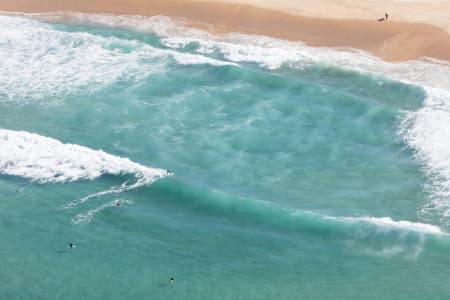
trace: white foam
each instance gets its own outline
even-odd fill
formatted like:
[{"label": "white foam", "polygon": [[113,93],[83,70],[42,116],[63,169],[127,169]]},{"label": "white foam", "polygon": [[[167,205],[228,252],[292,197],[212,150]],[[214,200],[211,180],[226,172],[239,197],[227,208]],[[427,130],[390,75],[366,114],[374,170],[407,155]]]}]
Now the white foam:
[{"label": "white foam", "polygon": [[380,228],[393,229],[414,232],[426,234],[443,235],[448,235],[443,231],[438,227],[433,225],[421,223],[417,223],[408,221],[395,221],[388,217],[376,218],[378,217],[327,217],[334,219],[346,222],[357,223],[368,223],[376,226]]},{"label": "white foam", "polygon": [[347,216],[339,217],[319,214],[311,211],[295,210],[290,213],[295,216],[303,217],[307,216],[325,220],[339,222],[349,224],[362,224],[360,223],[371,225],[378,229],[385,229],[386,231],[390,231],[413,232],[421,234],[444,235],[448,235],[448,233],[444,232],[441,228],[435,225],[418,222],[414,222],[403,220],[396,221],[389,217],[356,216]]},{"label": "white foam", "polygon": [[117,203],[120,202],[121,206],[125,204],[132,204],[133,202],[129,200],[120,199],[116,199],[105,203],[95,208],[91,209],[86,212],[77,214],[76,216],[72,218],[71,222],[73,223],[71,224],[83,224],[90,223],[98,213],[106,209],[113,207],[117,207]]},{"label": "white foam", "polygon": [[[390,235],[395,232],[396,239],[401,243],[394,243],[393,245],[389,239],[383,240],[374,247],[367,238],[372,235],[364,230],[358,231],[355,239],[349,242],[352,243],[359,239],[366,241],[358,246],[363,247],[368,254],[386,257],[402,254],[406,254],[407,258],[415,259],[422,253],[425,247],[425,239],[427,235],[440,236],[449,236],[446,232],[442,231],[438,226],[417,222],[403,221],[405,220],[396,221],[389,217],[327,217],[339,221],[354,224],[367,224],[375,226],[374,234],[386,234]],[[413,237],[408,233],[416,233]]]},{"label": "white foam", "polygon": [[137,178],[142,179],[145,184],[153,182],[155,179],[167,176],[167,170],[150,168],[131,161],[127,158],[123,158],[106,153],[101,150],[95,150],[75,144],[65,144],[55,139],[24,131],[17,131],[0,129],[0,174],[4,174],[23,177],[39,183],[58,183],[75,181],[80,180],[93,180],[105,174],[119,175],[122,174],[132,174]]},{"label": "white foam", "polygon": [[[407,113],[400,126],[399,133],[409,146],[415,150],[417,159],[425,165],[425,172],[429,180],[428,189],[433,194],[419,211],[419,216],[430,215],[437,215],[443,223],[450,225],[450,94],[450,63],[429,58],[420,60],[396,63],[387,63],[363,51],[348,49],[344,51],[339,51],[335,49],[308,47],[302,43],[280,40],[268,37],[233,33],[220,36],[213,35],[208,32],[195,29],[185,28],[182,21],[170,19],[163,17],[151,18],[139,17],[133,19],[138,25],[128,22],[140,30],[147,31],[163,36],[162,43],[167,47],[178,50],[191,45],[194,52],[204,55],[221,55],[225,61],[240,63],[244,62],[255,63],[264,68],[273,70],[285,66],[296,68],[303,68],[317,64],[335,66],[388,78],[410,84],[421,86],[427,95],[423,108],[415,112]],[[110,17],[100,20],[109,26],[124,22],[128,17],[123,16],[116,21]]]},{"label": "white foam", "polygon": [[309,47],[300,42],[293,42],[264,36],[235,33],[220,35],[214,35],[207,31],[186,27],[186,20],[160,16],[151,17],[119,15],[71,13],[47,13],[26,15],[42,20],[75,24],[85,24],[127,29],[136,31],[152,33],[162,37],[162,44],[173,49],[179,49],[191,44],[197,44],[197,48],[192,50],[198,54],[206,55],[217,52],[223,55],[223,61],[214,59],[214,63],[241,62],[253,62],[269,69],[276,69],[284,65],[295,67],[309,66],[316,63],[334,65],[341,67],[385,76],[392,79],[438,88],[450,89],[450,63],[428,58],[423,60],[395,63],[387,63],[363,51],[348,49],[344,51],[323,47]]},{"label": "white foam", "polygon": [[194,54],[180,53],[172,50],[158,49],[137,40],[129,40],[90,34],[85,32],[69,32],[55,29],[53,25],[22,17],[0,15],[0,54],[1,58],[0,63],[0,102],[13,100],[23,102],[40,100],[53,102],[60,99],[69,94],[93,92],[119,80],[138,80],[149,76],[161,70],[166,58],[172,57],[175,61],[181,64],[208,64],[220,66],[233,64]]},{"label": "white foam", "polygon": [[[339,51],[334,49],[309,47],[299,42],[292,42],[261,36],[234,33],[218,36],[210,34],[209,32],[185,27],[183,20],[161,17],[96,15],[73,13],[34,15],[34,17],[50,21],[60,21],[79,24],[88,24],[123,28],[145,32],[150,32],[163,37],[162,42],[166,47],[173,49],[172,56],[183,55],[179,50],[189,45],[193,45],[194,57],[187,56],[183,57],[189,63],[204,59],[214,54],[214,60],[207,63],[218,64],[250,62],[269,69],[275,69],[285,66],[300,68],[317,64],[335,66],[386,77],[390,79],[420,86],[424,89],[428,96],[422,108],[415,112],[406,113],[404,119],[401,123],[399,132],[409,146],[414,149],[417,159],[425,165],[424,170],[429,180],[428,189],[432,194],[429,200],[419,212],[419,216],[432,215],[440,216],[442,222],[450,224],[450,139],[450,79],[450,63],[427,58],[422,60],[397,63],[387,63],[365,52],[354,50]],[[6,44],[17,35],[31,39],[35,39],[40,30],[52,30],[40,24],[37,32],[30,29],[31,25],[27,23],[33,21],[17,18],[10,27],[0,33]],[[21,81],[28,76],[7,71],[3,77],[17,76],[6,90],[0,87],[0,93],[18,86],[20,93],[26,94],[29,89],[33,92],[59,90],[60,84],[50,85],[44,80],[31,80],[37,87],[33,89],[28,86],[21,91],[21,86],[15,81]],[[17,65],[25,69],[26,65],[35,61],[37,57],[24,59],[20,56],[12,61],[25,61]],[[29,35],[15,22],[26,22],[25,28],[30,31]],[[8,52],[0,54],[4,57],[17,54]],[[65,92],[70,83],[61,84]],[[96,80],[95,76],[85,81]],[[35,70],[42,68],[42,64],[37,66]],[[215,58],[222,55],[222,61]],[[51,68],[58,70],[57,65]],[[41,75],[40,79],[46,79]],[[57,76],[49,76],[53,79]]]},{"label": "white foam", "polygon": [[[335,66],[381,76],[411,84],[419,85],[425,90],[427,97],[422,108],[415,112],[407,113],[400,126],[399,133],[409,146],[414,149],[418,160],[426,165],[424,169],[429,181],[427,188],[431,193],[431,197],[419,211],[419,216],[438,216],[442,222],[450,226],[450,79],[450,63],[428,58],[420,60],[397,63],[388,63],[362,51],[352,50],[340,51],[333,49],[308,47],[302,43],[280,40],[268,37],[233,33],[220,36],[216,36],[201,30],[184,28],[182,21],[159,17],[154,18],[136,17],[129,19],[125,15],[118,19],[108,16],[98,21],[110,26],[126,23],[130,26],[143,31],[147,31],[166,37],[161,41],[165,46],[177,50],[193,44],[195,53],[205,55],[220,54],[227,61],[238,63],[246,62],[255,63],[265,68],[276,69],[284,65],[296,68],[302,68],[316,64]],[[132,20],[127,22],[123,20]]]},{"label": "white foam", "polygon": [[382,75],[390,78],[422,85],[450,90],[450,83],[448,79],[450,75],[450,63],[428,58],[421,60],[397,63],[387,63],[363,51],[348,49],[344,51],[323,47],[309,47],[300,42],[293,42],[264,36],[235,33],[220,35],[214,35],[207,31],[186,27],[187,22],[182,19],[178,19],[161,16],[146,17],[142,16],[74,13],[27,14],[40,20],[75,24],[85,24],[127,29],[136,31],[152,33],[162,37],[162,43],[169,48],[180,49],[194,42],[199,46],[193,51],[199,54],[210,54],[216,52],[221,53],[226,60],[233,62],[255,62],[266,68],[275,69],[285,64],[294,67],[309,65],[317,63],[334,65],[345,68]]},{"label": "white foam", "polygon": [[414,149],[416,157],[425,164],[423,169],[429,180],[426,188],[431,194],[430,199],[419,211],[420,216],[426,218],[435,216],[439,216],[442,223],[450,226],[450,117],[450,93],[445,91],[429,88],[427,98],[424,107],[417,111],[408,113],[402,122],[400,127],[400,131],[409,145]]},{"label": "white foam", "polygon": [[[55,139],[28,132],[0,129],[0,174],[19,176],[40,183],[56,183],[71,182],[81,180],[93,180],[105,174],[118,175],[129,174],[134,177],[119,186],[115,186],[103,191],[95,193],[73,201],[64,206],[64,208],[71,208],[83,203],[90,199],[105,196],[111,194],[117,194],[149,184],[160,178],[173,175],[168,170],[151,168],[135,163],[128,159],[108,154],[100,150],[95,150],[75,144],[65,144]],[[79,223],[92,217],[98,209],[85,214],[77,215],[74,222]]]}]

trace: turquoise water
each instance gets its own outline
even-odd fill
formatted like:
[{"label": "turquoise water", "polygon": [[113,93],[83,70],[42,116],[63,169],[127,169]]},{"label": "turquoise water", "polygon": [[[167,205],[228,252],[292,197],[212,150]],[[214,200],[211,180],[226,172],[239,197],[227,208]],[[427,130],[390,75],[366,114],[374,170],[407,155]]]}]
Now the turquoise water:
[{"label": "turquoise water", "polygon": [[[348,65],[306,60],[303,56],[277,64],[278,55],[270,56],[272,49],[200,36],[161,35],[154,26],[171,24],[167,19],[148,19],[148,30],[125,28],[109,22],[89,26],[48,23],[17,16],[0,16],[0,66],[3,71],[0,77],[0,234],[1,240],[0,299],[446,299],[450,294],[448,285],[450,240],[447,236],[445,189],[438,185],[446,183],[445,159],[439,161],[422,142],[422,111],[427,104],[426,88],[393,80],[382,74],[352,71]],[[69,250],[70,241],[78,247]],[[441,163],[435,171],[431,164]]]}]

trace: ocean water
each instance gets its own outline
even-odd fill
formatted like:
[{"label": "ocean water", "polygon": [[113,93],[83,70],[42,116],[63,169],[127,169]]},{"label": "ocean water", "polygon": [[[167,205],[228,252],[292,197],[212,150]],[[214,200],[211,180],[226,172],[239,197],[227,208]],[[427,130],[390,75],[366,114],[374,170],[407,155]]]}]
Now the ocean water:
[{"label": "ocean water", "polygon": [[235,34],[218,36],[185,27],[181,21],[168,18],[73,14],[39,15],[0,15],[0,299],[407,299],[449,299],[450,236],[450,65],[430,59],[403,63],[385,63],[363,52],[332,50],[258,36]]}]

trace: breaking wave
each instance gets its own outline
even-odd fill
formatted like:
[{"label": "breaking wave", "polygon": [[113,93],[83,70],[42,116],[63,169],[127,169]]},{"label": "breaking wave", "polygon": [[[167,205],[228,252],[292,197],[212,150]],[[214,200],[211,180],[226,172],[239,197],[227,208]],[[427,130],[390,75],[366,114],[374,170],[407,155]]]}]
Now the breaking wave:
[{"label": "breaking wave", "polygon": [[234,65],[234,63],[221,61],[201,55],[182,53],[169,49],[160,49],[143,42],[112,37],[106,37],[83,32],[70,32],[56,29],[54,25],[40,22],[32,19],[14,16],[0,15],[0,24],[3,28],[0,32],[0,56],[9,58],[0,60],[0,102],[15,101],[21,103],[33,102],[38,100],[51,102],[58,101],[66,95],[93,92],[103,88],[116,81],[138,81],[161,71],[166,60],[171,59],[177,63],[185,65],[200,64],[207,64],[219,66]]},{"label": "breaking wave", "polygon": [[[426,188],[430,193],[429,199],[418,210],[418,215],[424,219],[438,219],[443,225],[450,226],[450,130],[450,63],[425,58],[421,60],[397,63],[387,63],[367,53],[350,49],[339,51],[334,49],[309,47],[299,42],[290,42],[268,37],[233,33],[222,35],[214,35],[208,32],[187,27],[184,21],[160,16],[152,17],[99,15],[75,13],[55,13],[51,14],[33,14],[33,18],[49,22],[58,22],[122,28],[155,34],[162,37],[161,42],[166,49],[158,49],[138,41],[99,36],[77,32],[72,33],[60,32],[47,23],[36,25],[37,21],[21,17],[1,16],[0,20],[5,29],[0,34],[0,55],[13,59],[0,61],[2,75],[0,93],[2,99],[34,99],[47,95],[60,96],[86,87],[93,83],[97,88],[124,77],[147,76],[153,71],[147,68],[143,69],[140,62],[153,57],[170,56],[180,63],[206,63],[216,65],[238,65],[244,63],[253,63],[272,71],[285,67],[296,68],[306,68],[316,65],[335,66],[420,86],[427,95],[422,108],[416,111],[403,113],[399,125],[399,136],[414,150],[417,160],[421,163],[428,182]],[[123,53],[110,45],[115,43],[127,44],[133,51]],[[113,193],[134,185],[125,183],[125,187],[116,187],[107,192]],[[38,181],[48,180],[44,177],[35,179],[32,171],[28,170],[31,179]],[[49,178],[72,177],[66,174],[55,176],[51,171]],[[182,53],[187,50],[193,54]]]},{"label": "breaking wave", "polygon": [[66,144],[55,139],[24,131],[16,131],[4,129],[0,129],[0,174],[22,177],[38,183],[60,183],[84,180],[93,180],[105,174],[116,175],[130,174],[134,177],[121,185],[72,201],[64,207],[69,208],[85,202],[92,198],[104,196],[110,194],[116,194],[150,184],[160,178],[172,175],[168,170],[152,168],[147,167],[134,162],[129,159],[112,155],[99,150],[95,150],[75,144]]},{"label": "breaking wave", "polygon": [[[153,17],[98,15],[72,13],[70,14],[54,14],[40,15],[36,17],[50,21],[59,21],[80,24],[123,28],[155,34],[162,37],[161,43],[168,48],[177,51],[187,50],[204,57],[212,57],[221,61],[235,64],[252,63],[270,70],[276,70],[284,67],[305,69],[316,65],[342,68],[361,72],[375,77],[380,76],[393,80],[421,87],[427,95],[422,108],[412,112],[402,112],[402,118],[399,122],[399,135],[415,153],[417,161],[422,165],[428,182],[425,188],[430,194],[429,198],[418,210],[419,217],[434,221],[438,219],[441,224],[450,227],[450,129],[450,70],[450,63],[427,58],[420,60],[395,63],[387,63],[365,52],[351,49],[343,51],[327,48],[309,47],[300,42],[294,42],[276,39],[271,37],[231,33],[223,35],[215,35],[208,32],[187,27],[186,21],[160,16]],[[403,99],[406,103],[409,99]]]}]

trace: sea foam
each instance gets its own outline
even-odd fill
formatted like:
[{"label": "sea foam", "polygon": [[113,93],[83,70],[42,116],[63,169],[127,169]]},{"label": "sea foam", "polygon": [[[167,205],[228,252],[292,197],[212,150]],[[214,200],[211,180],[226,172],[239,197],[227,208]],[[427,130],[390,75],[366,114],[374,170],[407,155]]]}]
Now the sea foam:
[{"label": "sea foam", "polygon": [[75,144],[65,144],[55,139],[24,131],[17,131],[0,129],[0,174],[4,174],[23,177],[39,183],[58,183],[75,181],[80,180],[93,180],[105,174],[119,175],[122,174],[132,174],[137,177],[142,178],[149,183],[156,179],[167,175],[167,171],[162,169],[149,168],[134,162],[126,158],[116,156],[106,153],[101,150],[95,150]]},{"label": "sea foam", "polygon": [[[209,32],[186,27],[186,21],[161,16],[151,17],[133,17],[125,16],[115,17],[107,15],[98,16],[78,14],[74,14],[69,18],[74,22],[83,20],[97,25],[128,28],[140,31],[149,32],[163,37],[162,44],[177,51],[187,48],[199,55],[221,56],[223,61],[237,64],[246,63],[254,63],[263,68],[274,70],[284,67],[295,68],[308,68],[316,65],[342,68],[359,72],[372,76],[378,76],[421,87],[427,94],[421,109],[411,112],[401,112],[398,128],[399,135],[414,152],[418,162],[422,165],[429,184],[425,187],[430,194],[429,199],[417,210],[420,217],[438,218],[442,224],[450,225],[450,129],[450,79],[450,63],[429,58],[412,61],[393,63],[386,62],[363,51],[353,49],[339,50],[322,47],[309,47],[302,43],[276,39],[271,37],[233,33],[222,35],[214,35]],[[46,16],[51,19],[59,17]]]},{"label": "sea foam", "polygon": [[0,129],[0,174],[23,177],[37,183],[60,183],[84,180],[93,180],[105,174],[116,175],[130,174],[134,178],[122,184],[71,202],[64,207],[69,208],[85,202],[92,198],[104,196],[110,194],[116,194],[150,184],[160,178],[171,175],[169,171],[162,169],[150,168],[134,162],[129,159],[112,155],[99,150],[95,150],[75,144],[65,144],[55,139],[24,131],[17,131]]},{"label": "sea foam", "polygon": [[429,180],[425,187],[430,193],[430,199],[419,210],[419,216],[426,219],[438,216],[441,222],[448,226],[450,225],[450,116],[450,93],[446,91],[430,88],[428,91],[428,96],[422,108],[417,111],[408,113],[401,123],[400,132],[408,144],[415,150],[415,154],[418,160],[424,163],[423,170]]},{"label": "sea foam", "polygon": [[234,63],[221,61],[201,55],[178,52],[170,49],[160,49],[136,40],[128,40],[115,37],[106,37],[85,32],[73,32],[56,29],[53,24],[43,23],[32,19],[15,16],[0,15],[0,54],[4,59],[0,60],[0,102],[13,101],[24,103],[39,101],[54,102],[59,100],[70,94],[94,92],[118,81],[138,81],[161,71],[165,63],[171,59],[177,63],[185,65],[200,64],[208,64],[217,66],[234,65]]},{"label": "sea foam", "polygon": [[[222,35],[215,35],[203,30],[189,28],[184,20],[158,16],[153,17],[100,15],[75,13],[54,13],[52,14],[33,14],[32,17],[45,21],[92,25],[127,29],[155,34],[162,37],[161,43],[168,49],[159,50],[167,55],[171,55],[180,63],[208,63],[218,65],[228,64],[255,63],[264,68],[274,70],[282,67],[305,68],[316,65],[335,66],[368,74],[387,78],[422,87],[427,95],[422,108],[414,112],[404,112],[399,123],[399,135],[414,151],[417,159],[423,166],[424,172],[428,179],[427,189],[431,195],[417,213],[422,217],[437,217],[444,223],[449,223],[450,217],[450,141],[449,135],[450,119],[450,63],[427,58],[420,60],[395,63],[385,62],[365,52],[352,49],[343,51],[327,48],[309,47],[300,42],[293,42],[262,36],[233,33]],[[126,54],[107,52],[101,45],[112,40],[83,33],[74,33],[75,41],[82,41],[80,47],[92,47],[83,52],[83,58],[95,57],[92,61],[88,60],[83,67],[79,66],[80,58],[64,55],[62,60],[71,62],[75,72],[67,77],[67,82],[58,82],[64,69],[59,69],[60,62],[53,64],[49,61],[52,72],[50,75],[41,74],[42,64],[38,61],[43,54],[39,48],[33,49],[26,40],[38,40],[37,45],[60,43],[68,37],[66,32],[63,37],[49,25],[37,24],[32,20],[2,16],[2,22],[8,30],[2,30],[2,40],[0,49],[2,57],[14,57],[10,66],[2,60],[3,75],[7,80],[0,80],[7,83],[7,88],[0,87],[0,95],[14,91],[15,95],[8,95],[9,99],[17,96],[33,98],[42,91],[46,93],[60,95],[93,81],[104,85],[127,74],[142,74],[138,63],[142,53],[146,57],[155,50],[141,52],[148,46],[140,45],[141,50]],[[23,50],[18,53],[8,52],[8,43],[23,43]],[[101,57],[106,54],[109,60],[97,66],[98,57],[96,51],[102,52]],[[187,47],[194,53],[187,56],[179,51]],[[16,70],[29,69],[31,64],[31,77]],[[85,80],[76,76],[87,72],[90,75]],[[108,70],[106,79],[101,75],[107,66]],[[23,78],[30,78],[30,83],[24,84]],[[57,51],[62,48],[56,44]],[[137,43],[135,40],[126,43]],[[118,67],[110,68],[111,64]],[[76,54],[78,49],[72,49]]]},{"label": "sea foam", "polygon": [[438,226],[417,222],[403,221],[405,220],[396,221],[388,217],[335,217],[333,218],[344,222],[355,223],[364,223],[371,224],[380,228],[384,228],[390,230],[401,230],[409,232],[414,232],[426,234],[443,235],[448,235],[442,231]]},{"label": "sea foam", "polygon": [[450,225],[450,79],[450,63],[427,58],[421,60],[393,63],[385,62],[363,51],[348,49],[344,51],[322,47],[309,47],[300,42],[286,41],[264,36],[231,33],[219,36],[206,31],[186,27],[186,21],[159,16],[153,17],[71,14],[69,15],[47,15],[47,19],[60,20],[69,20],[73,22],[85,22],[97,25],[126,28],[155,34],[163,37],[162,44],[169,48],[179,51],[187,47],[196,54],[207,56],[222,56],[222,61],[239,64],[244,63],[255,63],[266,69],[275,70],[284,66],[292,68],[305,68],[317,65],[343,68],[360,72],[373,76],[379,76],[409,84],[419,86],[427,93],[422,108],[413,112],[404,112],[398,126],[399,135],[414,152],[419,163],[423,165],[423,169],[428,181],[426,189],[430,194],[429,199],[417,210],[420,217],[438,218],[443,224]]}]

